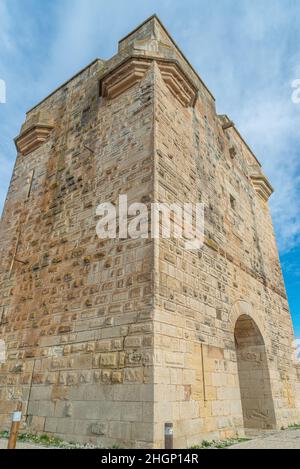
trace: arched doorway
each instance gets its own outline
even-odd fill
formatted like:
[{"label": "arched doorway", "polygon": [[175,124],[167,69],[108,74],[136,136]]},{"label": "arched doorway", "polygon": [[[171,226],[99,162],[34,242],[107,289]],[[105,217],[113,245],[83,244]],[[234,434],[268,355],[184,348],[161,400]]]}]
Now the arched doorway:
[{"label": "arched doorway", "polygon": [[244,428],[267,429],[276,428],[276,421],[273,402],[267,358],[264,340],[257,325],[250,316],[243,314],[238,319],[235,325],[234,333],[237,358],[237,363],[242,405],[244,424]]}]

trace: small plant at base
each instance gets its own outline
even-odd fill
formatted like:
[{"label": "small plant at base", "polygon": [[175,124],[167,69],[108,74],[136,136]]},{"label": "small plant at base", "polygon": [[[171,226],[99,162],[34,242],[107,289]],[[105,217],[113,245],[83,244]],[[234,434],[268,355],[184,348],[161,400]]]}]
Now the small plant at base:
[{"label": "small plant at base", "polygon": [[292,424],[288,426],[288,429],[292,429],[296,430],[300,429],[300,424],[293,423],[295,424]]},{"label": "small plant at base", "polygon": [[[52,437],[46,434],[38,435],[27,433],[20,433],[18,436],[18,441],[23,442],[34,443],[32,444],[40,445],[46,447],[50,447],[66,449],[120,449],[121,447],[117,444],[115,444],[110,448],[99,446],[97,446],[91,443],[83,443],[66,442],[55,437]],[[0,434],[0,438],[9,439],[9,431],[2,431]]]},{"label": "small plant at base", "polygon": [[[22,442],[26,442],[39,444],[45,446],[49,446],[65,448],[73,445],[69,443],[63,441],[57,438],[53,437],[49,437],[47,434],[37,435],[26,433],[20,433],[18,436],[18,441]],[[0,433],[0,438],[9,438],[9,433],[8,431],[4,431]]]},{"label": "small plant at base", "polygon": [[223,449],[231,446],[236,444],[245,442],[250,440],[247,438],[233,438],[231,439],[218,441],[214,440],[211,441],[203,440],[201,444],[199,445],[195,445],[188,449]]},{"label": "small plant at base", "polygon": [[205,448],[212,446],[211,445],[211,443],[209,441],[205,440],[203,440],[202,443],[202,447]]}]

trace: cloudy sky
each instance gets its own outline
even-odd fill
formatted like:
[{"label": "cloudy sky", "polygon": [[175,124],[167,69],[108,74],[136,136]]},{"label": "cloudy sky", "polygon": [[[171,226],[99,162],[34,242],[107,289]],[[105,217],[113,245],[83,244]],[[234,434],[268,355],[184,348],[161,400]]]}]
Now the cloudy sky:
[{"label": "cloudy sky", "polygon": [[17,135],[26,111],[56,87],[95,58],[109,58],[116,52],[117,41],[153,13],[157,13],[175,39],[215,96],[219,113],[227,113],[233,120],[260,160],[276,191],[271,200],[274,223],[297,337],[300,337],[300,211],[299,197],[300,189],[300,105],[292,102],[292,82],[300,77],[300,0],[78,0],[0,0],[0,80],[5,80],[7,89],[7,103],[0,105],[0,213],[3,206],[16,154],[12,139]]}]

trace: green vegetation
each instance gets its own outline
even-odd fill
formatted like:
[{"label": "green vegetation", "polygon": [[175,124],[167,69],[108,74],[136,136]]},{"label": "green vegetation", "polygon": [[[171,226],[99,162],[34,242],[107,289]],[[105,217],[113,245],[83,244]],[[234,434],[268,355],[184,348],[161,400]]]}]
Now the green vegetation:
[{"label": "green vegetation", "polygon": [[233,438],[231,439],[220,441],[213,440],[211,441],[203,440],[201,444],[199,445],[195,445],[188,449],[223,449],[232,446],[232,445],[245,442],[250,440],[247,438]]},{"label": "green vegetation", "polygon": [[300,424],[295,424],[295,423],[293,424],[288,426],[288,429],[299,430],[300,428]]},{"label": "green vegetation", "polygon": [[[49,437],[47,434],[37,435],[32,434],[28,433],[20,433],[18,436],[18,442],[30,443],[43,446],[55,448],[68,449],[92,449],[101,448],[89,443],[85,444],[66,442],[57,438],[53,437]],[[9,431],[2,431],[0,434],[0,438],[9,439]],[[120,449],[120,446],[118,444],[114,444],[111,448],[104,448],[107,449]]]}]

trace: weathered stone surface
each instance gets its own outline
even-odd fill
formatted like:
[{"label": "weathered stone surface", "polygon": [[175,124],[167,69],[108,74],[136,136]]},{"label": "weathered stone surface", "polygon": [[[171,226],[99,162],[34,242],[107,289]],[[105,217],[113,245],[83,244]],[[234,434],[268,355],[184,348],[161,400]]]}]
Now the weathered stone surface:
[{"label": "weathered stone surface", "polygon": [[[8,428],[16,399],[23,399],[23,409],[28,408],[27,431],[47,432],[72,441],[93,442],[108,447],[117,444],[140,447],[164,447],[164,423],[174,422],[174,447],[190,446],[204,439],[228,438],[243,433],[245,425],[266,428],[286,426],[300,420],[300,375],[292,361],[292,327],[268,203],[272,190],[256,158],[229,119],[216,113],[214,98],[182,54],[158,19],[154,16],[120,42],[118,54],[108,61],[96,60],[29,112],[16,142],[19,151],[0,226],[0,337],[6,341],[7,361],[0,365],[0,429]],[[190,252],[180,238],[98,240],[96,234],[96,206],[103,201],[117,203],[119,194],[125,194],[131,202],[205,203],[206,211],[204,247]]]},{"label": "weathered stone surface", "polygon": [[107,432],[107,424],[103,423],[96,422],[98,423],[93,423],[90,428],[91,429],[91,433],[95,435],[99,435],[101,436],[106,434]]}]

